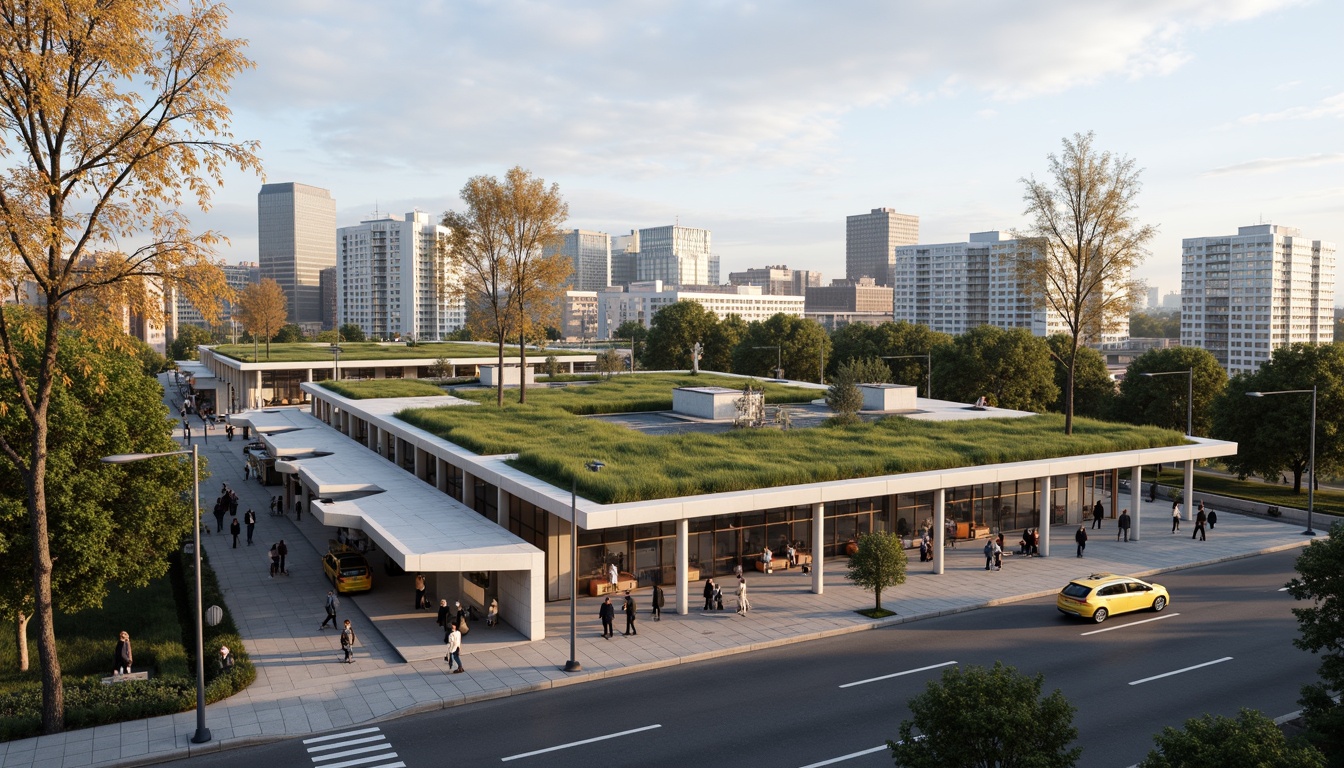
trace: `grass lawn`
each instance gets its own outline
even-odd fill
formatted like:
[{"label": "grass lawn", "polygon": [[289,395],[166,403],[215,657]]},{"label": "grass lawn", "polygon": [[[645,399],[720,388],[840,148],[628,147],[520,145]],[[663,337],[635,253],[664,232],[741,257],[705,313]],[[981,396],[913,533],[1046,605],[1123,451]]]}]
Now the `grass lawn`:
[{"label": "grass lawn", "polygon": [[[1062,415],[952,422],[930,422],[891,417],[877,422],[784,431],[773,429],[741,429],[719,434],[649,435],[579,415],[670,409],[672,386],[743,386],[739,378],[660,374],[616,377],[592,386],[529,390],[527,405],[516,404],[517,390],[505,391],[511,401],[502,409],[493,406],[494,391],[463,391],[455,394],[491,405],[481,408],[408,409],[397,414],[401,419],[482,455],[517,453],[513,466],[562,488],[575,478],[582,496],[604,503],[615,503],[1076,455],[1179,445],[1184,437],[1173,431],[1076,418],[1074,435],[1064,436]],[[765,383],[768,402],[804,402],[822,396],[822,391]],[[586,472],[584,462],[595,459],[607,464],[601,473]]]},{"label": "grass lawn", "polygon": [[[1291,485],[1273,484],[1250,480],[1243,481],[1223,475],[1197,471],[1194,478],[1195,498],[1202,492],[1305,510],[1308,504],[1305,478],[1301,494],[1295,494]],[[1344,492],[1322,488],[1315,492],[1315,512],[1337,516],[1344,515]],[[1184,476],[1182,471],[1164,467],[1158,483],[1178,490],[1183,488]],[[1153,473],[1145,468],[1144,474],[1146,479],[1151,482]]]},{"label": "grass lawn", "polygon": [[[341,344],[341,364],[361,361],[412,360],[425,360],[427,364],[438,359],[465,359],[498,358],[497,346],[488,343],[476,344],[456,342],[418,343],[413,347],[402,343],[346,342]],[[300,343],[271,343],[269,357],[264,344],[257,345],[255,357],[251,344],[219,345],[214,348],[216,353],[245,362],[333,362],[330,344]],[[536,358],[539,362],[551,355],[560,356],[592,354],[584,351],[556,350],[541,351],[528,349],[528,359]],[[518,356],[518,346],[505,346],[505,359]]]},{"label": "grass lawn", "polygon": [[344,397],[355,400],[366,399],[441,396],[448,395],[441,386],[419,379],[385,379],[381,380],[351,381],[320,381],[321,386]]}]

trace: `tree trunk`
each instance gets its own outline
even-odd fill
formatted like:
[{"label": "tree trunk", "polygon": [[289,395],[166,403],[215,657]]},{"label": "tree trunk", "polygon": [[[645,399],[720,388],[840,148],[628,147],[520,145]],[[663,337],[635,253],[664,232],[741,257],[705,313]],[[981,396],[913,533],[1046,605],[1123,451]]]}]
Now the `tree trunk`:
[{"label": "tree trunk", "polygon": [[498,371],[497,388],[497,406],[502,407],[504,402],[503,398],[504,358],[504,347],[506,339],[506,333],[502,323],[497,334]]},{"label": "tree trunk", "polygon": [[25,477],[29,498],[27,507],[30,516],[33,547],[33,567],[38,654],[40,662],[43,692],[42,731],[47,734],[63,731],[64,695],[53,621],[52,571],[45,489],[48,433],[47,415],[55,364],[58,333],[57,319],[49,313],[47,330],[48,341],[39,379],[38,396],[35,400],[36,412],[32,418],[33,440],[30,469]]},{"label": "tree trunk", "polygon": [[1068,361],[1065,398],[1065,435],[1071,435],[1072,431],[1074,412],[1074,393],[1075,371],[1078,346],[1078,336],[1075,334]]},{"label": "tree trunk", "polygon": [[1293,467],[1293,490],[1294,494],[1300,494],[1302,491],[1302,478],[1305,471],[1299,467]]},{"label": "tree trunk", "polygon": [[17,666],[19,672],[26,672],[29,668],[29,658],[26,631],[30,616],[22,611],[18,611],[16,619],[16,632]]},{"label": "tree trunk", "polygon": [[526,395],[526,360],[525,337],[525,318],[520,311],[520,396],[519,400],[520,404],[524,404]]}]

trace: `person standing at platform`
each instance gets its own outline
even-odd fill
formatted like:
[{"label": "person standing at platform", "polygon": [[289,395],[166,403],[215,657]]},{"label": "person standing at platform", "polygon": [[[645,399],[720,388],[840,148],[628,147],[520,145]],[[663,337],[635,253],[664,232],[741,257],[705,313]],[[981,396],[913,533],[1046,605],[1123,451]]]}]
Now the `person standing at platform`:
[{"label": "person standing at platform", "polygon": [[626,590],[624,594],[623,610],[626,616],[626,627],[624,636],[637,635],[636,622],[636,613],[637,615],[636,603],[629,590]]},{"label": "person standing at platform", "polygon": [[602,636],[608,639],[614,636],[614,620],[615,610],[610,598],[608,595],[604,600],[599,610],[599,617],[603,626]]}]

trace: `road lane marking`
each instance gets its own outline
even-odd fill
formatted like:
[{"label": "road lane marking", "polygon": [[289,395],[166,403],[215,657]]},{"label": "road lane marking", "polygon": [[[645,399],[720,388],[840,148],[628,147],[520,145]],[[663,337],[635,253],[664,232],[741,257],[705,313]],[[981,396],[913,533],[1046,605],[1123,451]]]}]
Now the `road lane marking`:
[{"label": "road lane marking", "polygon": [[304,744],[309,744],[323,742],[371,733],[376,733],[380,730],[377,726],[358,730],[345,732],[318,737],[306,739],[301,742]]},{"label": "road lane marking", "polygon": [[907,675],[939,668],[957,664],[955,660],[941,663],[891,674],[843,684],[838,687],[843,689],[865,684],[894,678]]},{"label": "road lane marking", "polygon": [[1289,587],[1284,587],[1279,589],[1276,591],[1283,592],[1288,591],[1289,589]]},{"label": "road lane marking", "polygon": [[[307,748],[311,762],[320,768],[352,768],[356,766],[363,768],[405,768],[404,762],[385,762],[399,757],[378,727],[370,727],[302,740],[303,745],[318,744]],[[367,765],[371,763],[380,763],[377,765]],[[343,750],[334,752],[329,750]]]},{"label": "road lane marking", "polygon": [[501,758],[501,762],[506,762],[588,744],[660,728],[661,723],[633,729],[620,732],[559,745]]},{"label": "road lane marking", "polygon": [[[327,764],[324,768],[348,768],[379,760],[398,757],[396,752],[355,759],[340,763]],[[364,768],[375,768],[372,766],[364,766]]]},{"label": "road lane marking", "polygon": [[803,768],[820,768],[863,756],[871,754],[888,749],[886,744],[873,748],[814,763],[801,767]]},{"label": "road lane marking", "polygon": [[1087,636],[1115,630],[1147,623],[1177,616],[1182,615],[1178,613],[1171,613],[1164,615],[1142,620],[1095,630],[1083,633],[1079,636]]},{"label": "road lane marking", "polygon": [[380,735],[342,741],[315,747],[311,747],[307,749],[308,753],[320,752],[379,741],[383,741],[386,739],[385,735],[379,734]]},{"label": "road lane marking", "polygon": [[1219,659],[1166,673],[1127,683],[1132,686],[1152,681],[1210,666],[1232,660],[1233,657],[1224,657]]}]

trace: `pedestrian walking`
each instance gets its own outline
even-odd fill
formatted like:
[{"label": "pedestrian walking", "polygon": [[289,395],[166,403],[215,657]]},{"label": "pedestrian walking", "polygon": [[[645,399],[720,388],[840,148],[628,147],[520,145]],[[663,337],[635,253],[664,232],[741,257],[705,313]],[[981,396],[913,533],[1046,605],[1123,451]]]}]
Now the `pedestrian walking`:
[{"label": "pedestrian walking", "polygon": [[272,496],[270,500],[269,508],[271,516],[277,515],[277,503],[280,498]]},{"label": "pedestrian walking", "polygon": [[278,548],[276,544],[273,544],[268,553],[270,566],[270,578],[274,578],[278,570],[279,560]]},{"label": "pedestrian walking", "polygon": [[1075,540],[1077,544],[1077,557],[1082,559],[1088,537],[1087,528],[1081,524],[1075,536]]},{"label": "pedestrian walking", "polygon": [[1192,541],[1197,537],[1202,541],[1206,541],[1206,534],[1205,527],[1207,520],[1207,516],[1202,506],[1198,511],[1196,516],[1194,530],[1192,533]]},{"label": "pedestrian walking", "polygon": [[791,542],[786,545],[785,551],[787,560],[790,567],[797,567],[797,554],[796,549]]},{"label": "pedestrian walking", "polygon": [[1178,532],[1180,528],[1181,515],[1179,502],[1173,502],[1172,511],[1172,533]]},{"label": "pedestrian walking", "polygon": [[286,559],[288,553],[288,549],[283,539],[280,539],[277,545],[277,552],[279,560],[278,564],[279,572],[285,575],[289,575],[287,570]]},{"label": "pedestrian walking", "polygon": [[626,627],[624,636],[637,635],[636,622],[636,618],[637,610],[635,601],[631,595],[629,590],[625,590],[624,597],[623,609],[626,616]]},{"label": "pedestrian walking", "polygon": [[724,610],[723,592],[721,586],[715,582],[713,594],[713,598],[714,610],[720,611]]},{"label": "pedestrian walking", "polygon": [[320,631],[325,629],[328,622],[336,629],[339,625],[337,622],[337,610],[339,606],[339,600],[333,591],[329,590],[326,597],[325,608],[326,616],[319,628]]},{"label": "pedestrian walking", "polygon": [[751,605],[747,595],[747,586],[744,578],[740,577],[736,593],[738,604],[737,613],[745,615],[749,612]]},{"label": "pedestrian walking", "polygon": [[249,546],[254,545],[253,536],[256,523],[256,513],[249,507],[244,516],[244,522],[246,526],[246,533],[247,537],[246,541]]},{"label": "pedestrian walking", "polygon": [[1215,526],[1217,519],[1216,510],[1209,509],[1207,516],[1208,528],[1211,530],[1215,528]]},{"label": "pedestrian walking", "polygon": [[660,585],[655,584],[653,588],[652,605],[651,615],[654,621],[660,621],[661,617],[661,610],[664,604],[664,593]]},{"label": "pedestrian walking", "polygon": [[296,517],[296,521],[301,521],[302,517],[303,509],[302,498],[296,498],[294,506]]},{"label": "pedestrian walking", "polygon": [[462,642],[462,635],[456,623],[450,624],[450,629],[446,641],[448,646],[447,653],[444,658],[448,663],[450,672],[454,674],[463,672],[462,663],[460,657],[460,653]]},{"label": "pedestrian walking", "polygon": [[994,540],[993,558],[996,571],[1001,571],[1003,562],[1003,537],[1001,533],[998,538]]},{"label": "pedestrian walking", "polygon": [[436,617],[436,624],[445,630],[444,643],[448,643],[448,634],[450,627],[450,609],[446,599],[441,599],[439,605]]},{"label": "pedestrian walking", "polygon": [[121,630],[114,654],[114,676],[130,673],[133,660],[132,648],[128,632]]},{"label": "pedestrian walking", "polygon": [[610,639],[614,634],[614,622],[615,610],[610,598],[608,595],[604,600],[599,610],[599,617],[602,623],[602,637]]},{"label": "pedestrian walking", "polygon": [[224,529],[224,518],[227,512],[227,495],[221,497],[217,501],[213,510],[213,513],[217,522],[216,533],[222,533]]},{"label": "pedestrian walking", "polygon": [[350,621],[346,619],[340,637],[340,643],[344,656],[344,663],[354,663],[353,651],[356,641],[356,636]]},{"label": "pedestrian walking", "polygon": [[1093,527],[1097,529],[1101,529],[1104,516],[1104,509],[1101,501],[1099,498],[1095,504],[1092,511],[1093,521]]},{"label": "pedestrian walking", "polygon": [[242,532],[242,526],[236,515],[232,517],[230,524],[230,533],[232,537],[232,548],[238,548],[239,538]]},{"label": "pedestrian walking", "polygon": [[706,578],[705,585],[703,590],[704,604],[702,611],[707,611],[712,609],[713,605],[713,599],[715,588],[714,582],[712,578]]},{"label": "pedestrian walking", "polygon": [[983,550],[986,560],[985,570],[988,571],[992,570],[994,557],[994,551],[996,544],[995,540],[991,538],[987,540]]},{"label": "pedestrian walking", "polygon": [[1120,542],[1122,535],[1125,542],[1129,542],[1129,533],[1131,525],[1131,519],[1127,509],[1123,509],[1118,519],[1118,523],[1116,540]]},{"label": "pedestrian walking", "polygon": [[428,608],[426,596],[426,579],[423,573],[417,573],[415,577],[415,610],[424,610]]},{"label": "pedestrian walking", "polygon": [[499,623],[499,606],[496,598],[492,598],[487,610],[487,628],[493,628]]}]

